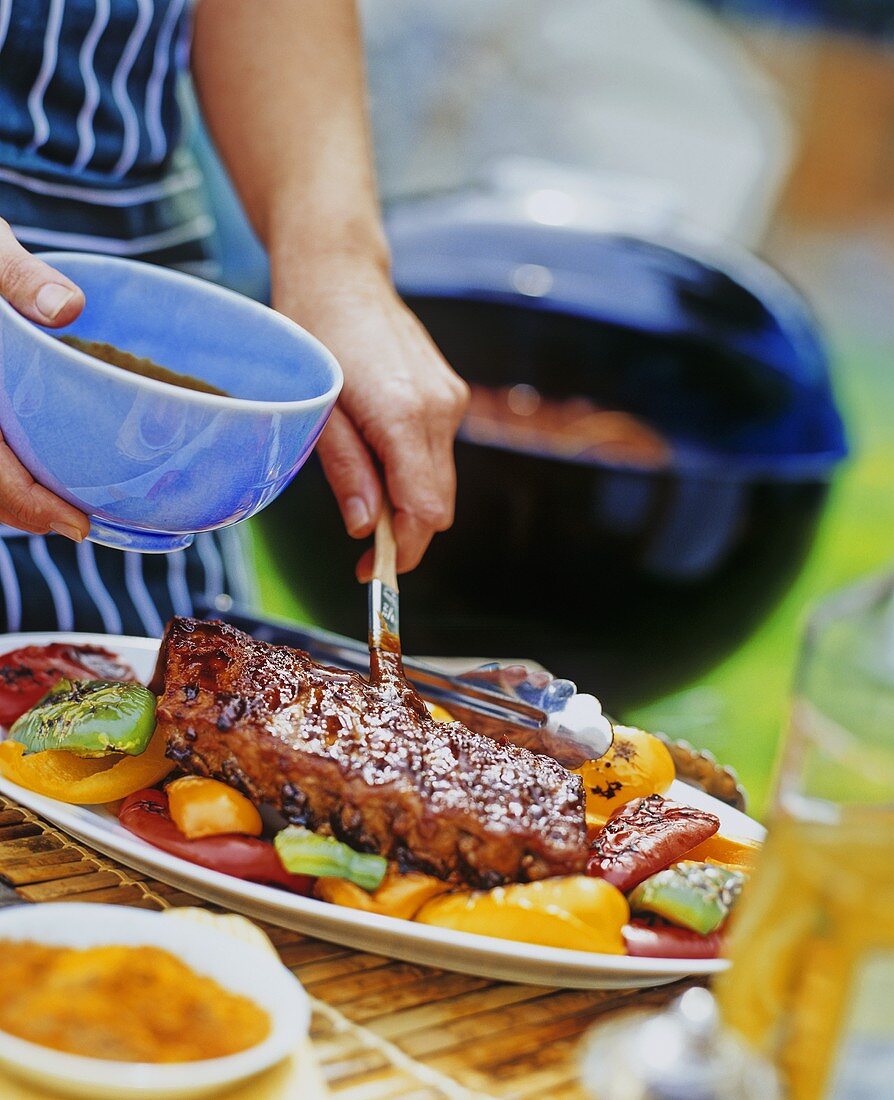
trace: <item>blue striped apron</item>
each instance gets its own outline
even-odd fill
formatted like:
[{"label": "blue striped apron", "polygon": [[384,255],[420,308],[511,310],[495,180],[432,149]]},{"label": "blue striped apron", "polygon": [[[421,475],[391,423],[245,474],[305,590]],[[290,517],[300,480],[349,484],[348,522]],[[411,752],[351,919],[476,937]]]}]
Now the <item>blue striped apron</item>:
[{"label": "blue striped apron", "polygon": [[[188,61],[191,0],[0,0],[0,211],[22,243],[32,251],[59,248],[128,256],[213,277],[216,270],[210,239],[215,226],[205,204],[200,173],[188,152],[179,145],[181,125],[176,84]],[[58,536],[32,536],[0,526],[0,630],[82,630],[158,636],[171,614],[191,614],[195,598],[225,607],[230,599],[252,604],[255,595],[244,533],[238,529],[200,535],[191,549],[168,555],[127,554],[87,543],[79,546]]]}]

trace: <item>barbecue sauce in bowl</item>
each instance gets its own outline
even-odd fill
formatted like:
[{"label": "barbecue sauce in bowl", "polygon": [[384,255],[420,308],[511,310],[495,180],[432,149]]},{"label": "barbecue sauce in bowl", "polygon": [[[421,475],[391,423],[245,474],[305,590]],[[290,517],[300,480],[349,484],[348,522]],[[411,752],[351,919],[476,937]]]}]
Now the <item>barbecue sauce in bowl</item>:
[{"label": "barbecue sauce in bowl", "polygon": [[203,380],[190,375],[173,371],[156,363],[149,358],[136,356],[107,342],[88,340],[72,335],[65,335],[58,338],[66,345],[103,362],[138,375],[167,383],[182,388],[204,393],[227,397],[232,395]]}]

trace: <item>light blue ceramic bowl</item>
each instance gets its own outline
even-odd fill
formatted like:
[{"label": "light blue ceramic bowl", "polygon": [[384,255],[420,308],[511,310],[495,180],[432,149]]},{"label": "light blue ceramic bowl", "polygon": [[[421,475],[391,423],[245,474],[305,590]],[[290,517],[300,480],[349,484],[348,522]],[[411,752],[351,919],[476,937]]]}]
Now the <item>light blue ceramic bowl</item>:
[{"label": "light blue ceramic bowl", "polygon": [[163,553],[190,545],[195,533],[229,525],[254,515],[281,492],[310,454],[335,403],[342,384],[342,373],[333,355],[301,327],[260,304],[199,279],[136,261],[56,251],[41,257],[82,286],[87,303],[82,315],[64,333],[108,342],[179,372],[198,377],[234,395],[234,399],[204,394],[134,375],[71,349],[0,302],[0,425],[6,440],[35,478],[91,517],[91,540],[123,549]]}]

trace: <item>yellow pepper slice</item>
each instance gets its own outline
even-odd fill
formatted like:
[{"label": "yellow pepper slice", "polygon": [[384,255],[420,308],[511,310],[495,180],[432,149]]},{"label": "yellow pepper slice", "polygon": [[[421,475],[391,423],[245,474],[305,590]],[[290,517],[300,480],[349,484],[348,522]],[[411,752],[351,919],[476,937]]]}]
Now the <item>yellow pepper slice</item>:
[{"label": "yellow pepper slice", "polygon": [[675,769],[670,752],[660,739],[642,729],[617,725],[612,746],[601,758],[585,762],[577,772],[582,777],[585,789],[587,825],[590,830],[598,829],[619,806],[636,798],[666,792],[675,779]]},{"label": "yellow pepper slice", "polygon": [[263,831],[262,819],[256,807],[245,795],[221,781],[199,776],[185,776],[173,781],[165,788],[171,818],[183,834],[191,839],[235,833],[260,837]]},{"label": "yellow pepper slice", "polygon": [[716,864],[730,869],[750,871],[754,868],[762,846],[760,842],[752,839],[728,837],[720,834],[715,834],[685,854],[685,860]]},{"label": "yellow pepper slice", "polygon": [[165,756],[166,740],[157,730],[145,751],[137,756],[114,754],[99,758],[80,757],[64,750],[49,750],[24,756],[24,745],[10,740],[0,742],[0,773],[10,781],[37,793],[71,804],[86,805],[112,802],[158,782],[172,771],[175,764]]},{"label": "yellow pepper slice", "polygon": [[502,887],[482,892],[452,893],[429,901],[416,916],[417,922],[446,928],[546,946],[613,954],[625,954],[622,928],[629,919],[629,907],[623,894],[604,880],[576,875]]},{"label": "yellow pepper slice", "polygon": [[425,705],[429,713],[434,720],[438,722],[452,722],[455,720],[452,714],[447,710],[438,704],[426,700]]},{"label": "yellow pepper slice", "polygon": [[369,912],[411,920],[424,904],[432,898],[449,890],[451,885],[436,878],[417,872],[401,873],[394,864],[389,864],[385,878],[376,890],[369,892],[347,880],[327,877],[318,879],[315,885],[315,896],[328,902]]}]

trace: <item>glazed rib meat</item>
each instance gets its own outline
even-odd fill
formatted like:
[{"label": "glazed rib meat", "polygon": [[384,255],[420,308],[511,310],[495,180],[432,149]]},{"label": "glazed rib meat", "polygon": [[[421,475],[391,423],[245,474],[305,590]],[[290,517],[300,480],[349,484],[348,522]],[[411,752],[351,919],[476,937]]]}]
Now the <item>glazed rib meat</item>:
[{"label": "glazed rib meat", "polygon": [[551,759],[471,732],[459,723],[436,723],[409,685],[372,685],[355,674],[318,665],[303,651],[261,643],[228,624],[179,618],[172,620],[163,640],[153,687],[160,695],[156,714],[171,757],[187,771],[218,778],[244,791],[255,803],[272,803],[289,821],[332,834],[355,847],[389,856],[406,869],[417,869],[453,881],[484,887],[582,871],[587,856],[582,780]]}]

